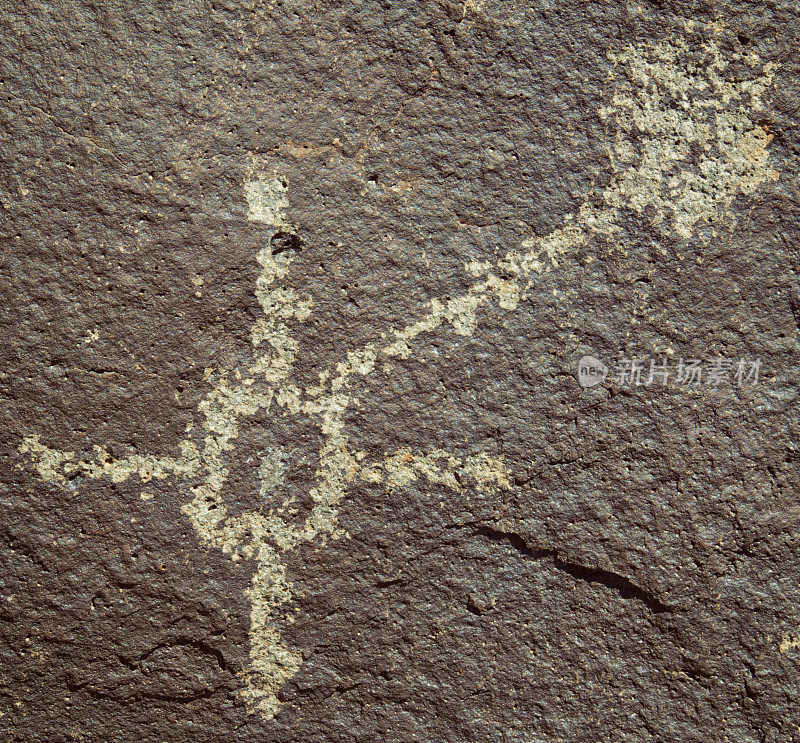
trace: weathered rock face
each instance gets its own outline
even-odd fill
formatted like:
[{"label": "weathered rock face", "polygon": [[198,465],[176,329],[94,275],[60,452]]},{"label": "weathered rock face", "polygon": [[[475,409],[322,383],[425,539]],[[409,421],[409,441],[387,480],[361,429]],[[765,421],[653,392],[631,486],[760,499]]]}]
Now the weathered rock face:
[{"label": "weathered rock face", "polygon": [[798,335],[800,325],[798,139],[800,8],[793,2],[527,3],[283,2],[271,4],[27,4],[4,12],[3,71],[2,469],[0,526],[3,737],[11,741],[737,741],[800,741],[800,640]]}]

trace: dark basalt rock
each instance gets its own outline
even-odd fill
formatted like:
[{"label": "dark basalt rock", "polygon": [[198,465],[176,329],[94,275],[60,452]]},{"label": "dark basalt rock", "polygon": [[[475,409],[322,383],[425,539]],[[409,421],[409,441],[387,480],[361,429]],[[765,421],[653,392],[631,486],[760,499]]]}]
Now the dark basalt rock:
[{"label": "dark basalt rock", "polygon": [[[0,406],[0,635],[0,730],[7,741],[270,741],[724,741],[774,743],[800,740],[800,444],[798,343],[800,12],[796,2],[668,0],[661,2],[309,2],[185,4],[85,3],[9,5],[3,13]],[[719,384],[645,384],[650,360],[760,361],[759,380]],[[578,360],[643,360],[641,383],[578,384]]]}]

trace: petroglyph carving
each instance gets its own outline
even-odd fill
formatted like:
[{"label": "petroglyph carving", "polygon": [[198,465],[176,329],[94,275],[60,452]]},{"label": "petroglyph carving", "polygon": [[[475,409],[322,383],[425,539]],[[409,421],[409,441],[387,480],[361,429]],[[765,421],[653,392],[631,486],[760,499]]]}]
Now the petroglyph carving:
[{"label": "petroglyph carving", "polygon": [[[293,592],[281,555],[303,543],[339,537],[338,510],[350,484],[358,479],[396,489],[421,479],[452,489],[509,489],[511,485],[507,463],[484,454],[463,458],[452,452],[391,452],[377,462],[350,448],[344,416],[357,397],[356,381],[372,372],[379,360],[394,356],[413,357],[415,340],[448,325],[458,334],[469,335],[478,327],[480,308],[493,300],[508,312],[517,309],[539,273],[556,269],[574,250],[598,236],[612,238],[622,209],[632,209],[648,214],[661,229],[686,239],[703,223],[723,222],[735,198],[778,176],[769,165],[767,146],[773,135],[753,121],[775,71],[751,53],[737,57],[752,73],[750,80],[730,80],[724,75],[729,63],[715,40],[693,52],[685,38],[641,47],[631,46],[609,56],[613,63],[611,103],[598,111],[615,136],[609,144],[612,174],[609,186],[589,199],[548,236],[530,238],[497,262],[477,261],[466,266],[476,281],[461,297],[431,300],[418,316],[401,323],[379,342],[346,352],[338,364],[321,375],[317,385],[303,389],[292,382],[292,370],[299,351],[297,331],[313,312],[313,300],[280,283],[289,274],[293,253],[273,255],[268,245],[255,256],[261,268],[254,291],[264,313],[250,329],[255,356],[249,366],[219,380],[199,403],[203,426],[188,435],[176,456],[138,455],[115,460],[99,445],[96,460],[82,461],[72,452],[49,448],[35,432],[25,438],[20,448],[32,461],[39,478],[62,485],[71,475],[120,481],[137,476],[144,482],[169,478],[188,482],[191,498],[182,508],[205,546],[254,560],[255,570],[250,589],[250,668],[243,680],[242,695],[268,719],[279,710],[278,690],[301,667],[302,655],[282,641],[280,627]],[[287,519],[279,507],[233,514],[225,504],[226,453],[232,451],[247,417],[265,409],[276,415],[308,417],[323,435],[309,514],[300,522]],[[243,186],[251,220],[285,230],[289,188],[281,175],[252,172]],[[281,453],[267,452],[256,464],[263,495],[279,493],[285,464]],[[701,153],[692,165],[687,161],[692,150]]]}]

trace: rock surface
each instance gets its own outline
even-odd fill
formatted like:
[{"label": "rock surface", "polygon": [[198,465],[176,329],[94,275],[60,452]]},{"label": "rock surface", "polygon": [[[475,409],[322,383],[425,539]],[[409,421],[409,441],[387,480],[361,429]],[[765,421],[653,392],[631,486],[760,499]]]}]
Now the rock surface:
[{"label": "rock surface", "polygon": [[[193,3],[77,2],[20,4],[3,12],[1,321],[0,728],[4,741],[43,741],[304,741],[726,741],[800,741],[800,444],[798,440],[800,11],[795,0],[523,3],[516,0]],[[610,375],[591,388],[578,383],[579,360],[589,355],[615,368],[641,358],[639,380]],[[675,375],[681,359],[700,359],[707,376],[693,385]],[[652,360],[670,364],[672,378],[647,384]],[[736,379],[738,361],[760,362],[760,378]],[[717,358],[734,365],[717,385],[706,373]]]}]

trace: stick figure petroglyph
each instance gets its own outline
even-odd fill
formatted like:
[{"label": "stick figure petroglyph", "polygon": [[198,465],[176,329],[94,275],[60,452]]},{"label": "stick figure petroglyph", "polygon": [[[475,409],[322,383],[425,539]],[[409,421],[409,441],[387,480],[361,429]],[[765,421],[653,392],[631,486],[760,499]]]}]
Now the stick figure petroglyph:
[{"label": "stick figure petroglyph", "polygon": [[[337,526],[338,509],[349,485],[358,479],[396,489],[423,478],[451,489],[510,489],[509,470],[501,459],[482,454],[462,458],[451,452],[400,450],[375,461],[349,446],[344,414],[357,400],[356,380],[371,374],[382,357],[413,357],[416,339],[448,326],[465,337],[477,329],[479,308],[494,301],[504,310],[515,311],[541,272],[554,270],[571,252],[598,236],[613,239],[622,209],[644,212],[665,232],[688,239],[700,223],[710,224],[726,215],[735,198],[778,176],[768,163],[769,131],[752,122],[775,72],[752,52],[723,57],[717,39],[698,46],[679,40],[630,47],[611,55],[613,91],[610,104],[598,111],[616,137],[608,145],[612,174],[609,185],[563,219],[563,225],[547,236],[530,238],[496,262],[472,262],[466,267],[475,281],[463,295],[445,300],[432,299],[416,319],[402,323],[378,341],[350,351],[313,386],[299,388],[291,379],[299,347],[296,331],[313,312],[313,301],[281,283],[290,273],[293,252],[262,249],[256,257],[261,269],[254,291],[264,314],[252,327],[253,362],[235,373],[235,382],[223,375],[199,403],[203,430],[188,435],[174,456],[137,455],[114,460],[103,446],[96,446],[96,460],[80,461],[74,453],[48,447],[37,432],[25,437],[20,447],[43,480],[62,484],[73,474],[119,482],[135,476],[145,481],[170,477],[188,484],[191,498],[182,508],[204,545],[254,560],[255,570],[250,589],[250,667],[242,681],[242,693],[252,708],[270,719],[279,710],[278,690],[301,667],[302,654],[281,640],[282,607],[294,596],[281,555],[313,539],[320,545],[342,535]],[[313,504],[305,519],[292,519],[287,503],[265,511],[230,512],[225,502],[226,452],[234,450],[240,429],[248,417],[267,410],[276,415],[309,417],[323,436],[314,484],[309,493]],[[257,171],[243,185],[251,219],[284,231],[289,192],[284,178]],[[263,494],[280,492],[285,462],[280,452],[269,452],[257,466]],[[727,79],[725,73],[733,57],[753,73],[749,79]]]}]

